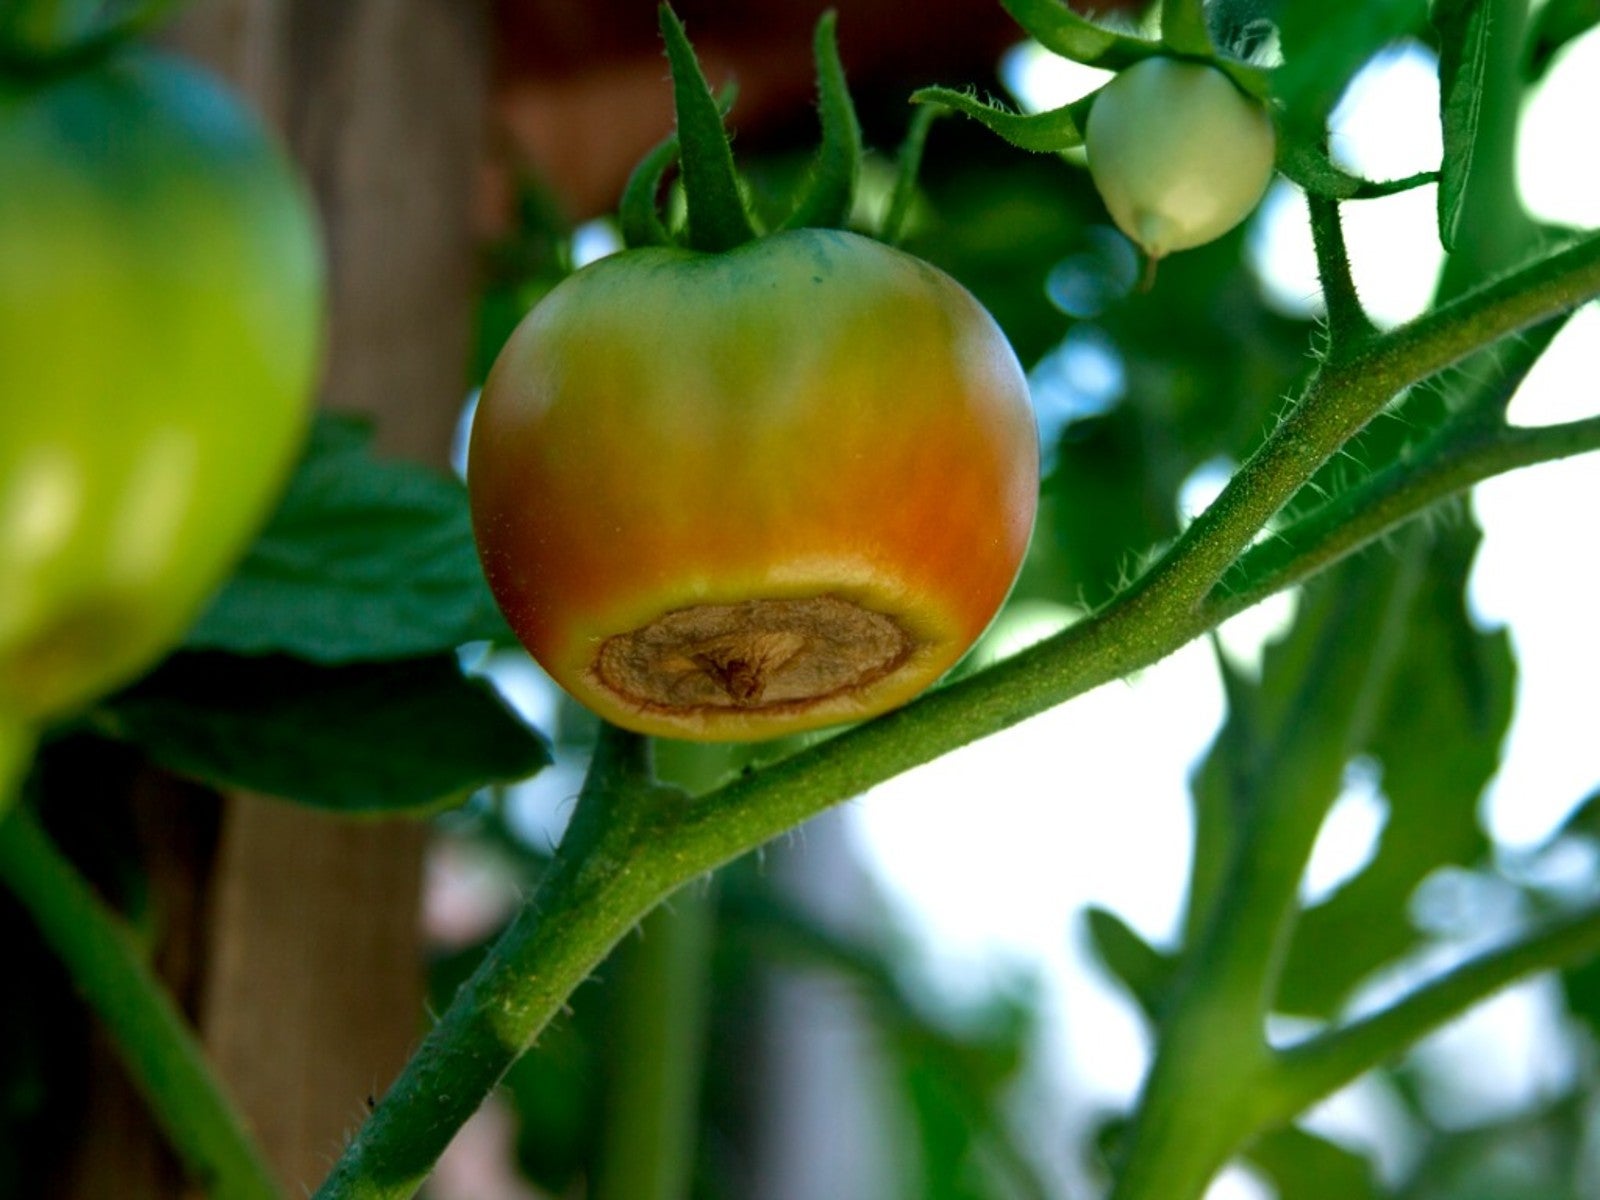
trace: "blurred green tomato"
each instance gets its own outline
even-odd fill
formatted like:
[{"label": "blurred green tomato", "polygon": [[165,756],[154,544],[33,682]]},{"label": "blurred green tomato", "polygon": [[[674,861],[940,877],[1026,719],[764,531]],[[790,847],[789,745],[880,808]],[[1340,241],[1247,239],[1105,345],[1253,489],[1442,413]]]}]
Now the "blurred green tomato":
[{"label": "blurred green tomato", "polygon": [[0,719],[36,722],[69,711],[138,674],[178,639],[235,562],[276,498],[306,426],[321,342],[322,266],[313,215],[289,164],[246,108],[210,77],[168,56],[129,50],[80,72],[27,80],[0,77]]}]

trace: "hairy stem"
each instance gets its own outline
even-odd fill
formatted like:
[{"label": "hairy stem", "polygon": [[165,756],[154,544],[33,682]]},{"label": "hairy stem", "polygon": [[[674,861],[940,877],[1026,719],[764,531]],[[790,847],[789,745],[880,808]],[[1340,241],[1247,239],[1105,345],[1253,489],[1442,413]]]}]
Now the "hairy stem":
[{"label": "hairy stem", "polygon": [[[1213,626],[1223,615],[1204,603],[1213,587],[1265,524],[1339,447],[1399,392],[1492,341],[1560,312],[1600,291],[1600,235],[1592,235],[1402,328],[1377,337],[1339,366],[1323,368],[1288,415],[1219,498],[1145,576],[1096,615],[1007,661],[691,800],[661,799],[636,770],[614,773],[616,789],[587,786],[555,865],[530,904],[460,994],[316,1195],[321,1200],[399,1200],[412,1195],[451,1135],[628,928],[685,882],[720,866],[864,789],[1157,661]],[[617,735],[609,735],[601,757],[618,753]],[[1297,577],[1287,568],[1277,578],[1283,586]]]},{"label": "hairy stem", "polygon": [[[1388,679],[1421,567],[1414,552],[1344,579],[1321,594],[1314,657],[1299,693],[1272,728],[1253,731],[1268,749],[1235,802],[1244,818],[1231,849],[1228,870],[1194,945],[1187,950],[1182,984],[1161,1024],[1156,1058],[1138,1107],[1111,1200],[1194,1200],[1250,1134],[1261,1127],[1261,1100],[1276,1069],[1265,1039],[1265,1025],[1298,909],[1298,888],[1324,817],[1340,792],[1345,764],[1365,738]],[[1194,1102],[1201,1094],[1209,1098],[1202,1111]]]},{"label": "hairy stem", "polygon": [[685,887],[670,904],[656,909],[640,925],[637,935],[614,954],[613,1000],[606,1050],[609,1075],[605,1106],[603,1149],[593,1186],[593,1200],[681,1200],[689,1194],[700,1110],[699,1091],[715,905],[710,891]]},{"label": "hairy stem", "polygon": [[1391,464],[1246,552],[1207,603],[1207,610],[1220,620],[1247,609],[1271,595],[1312,576],[1479,482],[1517,469],[1600,450],[1600,416],[1545,427],[1471,426],[1466,431],[1446,430],[1411,459]]},{"label": "hairy stem", "polygon": [[1307,201],[1319,275],[1328,319],[1329,357],[1338,359],[1372,335],[1374,327],[1361,302],[1354,284],[1338,201],[1308,192]]},{"label": "hairy stem", "polygon": [[77,989],[111,1035],[121,1057],[177,1153],[208,1196],[218,1200],[277,1200],[281,1193],[241,1118],[211,1071],[185,1019],[149,967],[124,921],[102,903],[26,810],[20,806],[0,823],[0,877],[29,913],[46,942],[65,965]]},{"label": "hairy stem", "polygon": [[1280,1053],[1277,1102],[1281,1118],[1285,1120],[1380,1064],[1392,1059],[1416,1041],[1521,978],[1581,961],[1600,952],[1600,908],[1593,908],[1561,920],[1518,941],[1485,954],[1420,987],[1387,1008]]},{"label": "hairy stem", "polygon": [[650,909],[694,873],[671,880],[645,864],[641,847],[651,840],[650,822],[670,815],[683,801],[682,793],[659,786],[653,778],[650,742],[637,735],[603,725],[592,764],[558,853],[533,896],[456,997],[354,1139],[315,1197],[386,1199],[413,1196],[456,1131],[622,936]]}]

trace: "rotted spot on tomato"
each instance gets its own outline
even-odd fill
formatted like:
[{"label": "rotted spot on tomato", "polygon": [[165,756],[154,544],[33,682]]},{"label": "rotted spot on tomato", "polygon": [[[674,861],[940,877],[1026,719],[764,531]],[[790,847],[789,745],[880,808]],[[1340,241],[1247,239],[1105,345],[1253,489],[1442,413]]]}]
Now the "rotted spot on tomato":
[{"label": "rotted spot on tomato", "polygon": [[804,710],[820,701],[869,687],[904,667],[920,643],[897,619],[833,595],[794,599],[761,599],[726,605],[701,605],[671,612],[635,630],[605,639],[591,668],[598,683],[631,704],[659,711],[689,713],[713,710]]}]

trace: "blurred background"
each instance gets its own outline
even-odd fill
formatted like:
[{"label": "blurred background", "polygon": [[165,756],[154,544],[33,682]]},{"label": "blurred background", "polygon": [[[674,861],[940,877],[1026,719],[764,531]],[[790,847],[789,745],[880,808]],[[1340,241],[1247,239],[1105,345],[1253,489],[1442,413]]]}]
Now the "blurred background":
[{"label": "blurred background", "polygon": [[[1150,1055],[1138,965],[1166,962],[1181,939],[1197,804],[1226,714],[1221,664],[1250,680],[1298,608],[1294,594],[1266,604],[1151,670],[895,780],[686,891],[622,946],[453,1146],[425,1193],[434,1200],[649,1196],[634,1152],[643,1120],[674,1123],[696,1200],[1092,1198]],[[634,161],[671,128],[670,96],[652,6],[638,2],[216,0],[189,8],[169,39],[229,74],[282,129],[318,192],[335,273],[328,405],[375,415],[385,451],[458,468],[473,388],[519,317],[565,274],[620,244],[608,214]],[[1302,198],[1284,183],[1234,236],[1163,263],[1152,291],[1136,290],[1139,265],[1071,157],[1027,156],[953,116],[933,128],[907,247],[963,280],[999,319],[1030,372],[1045,451],[1044,508],[1022,580],[973,661],[1003,656],[1098,605],[1207,501],[1262,437],[1304,370],[1321,311]],[[439,1010],[543,871],[580,783],[594,727],[519,653],[464,649],[555,742],[557,763],[528,784],[483,794],[431,824],[337,823],[246,794],[217,799],[122,759],[79,766],[125,798],[115,837],[141,848],[150,900],[163,915],[162,961],[287,1178],[314,1184],[418,1036],[425,1004]],[[1382,951],[1329,932],[1294,970],[1281,1035],[1366,1007],[1553,909],[1600,892],[1600,751],[1589,515],[1600,509],[1594,463],[1581,459],[1499,479],[1434,522],[1451,583],[1429,625],[1461,669],[1472,718],[1427,744],[1419,779],[1394,780],[1381,752],[1354,763],[1302,887],[1331,931],[1395,926]],[[1217,1182],[1212,1200],[1573,1200],[1600,1195],[1596,1076],[1600,970],[1586,967],[1517,987],[1326,1104]],[[885,203],[913,88],[932,83],[974,88],[1034,110],[1066,102],[1100,81],[1025,42],[996,2],[838,0],[841,48],[870,146],[862,222]],[[56,1058],[40,1051],[7,1059],[8,1147],[0,1195],[131,1198],[181,1195],[171,1164],[103,1046]],[[775,202],[804,170],[816,135],[809,35],[822,3],[717,4],[677,4],[713,84],[738,80],[735,147],[761,201]],[[1600,225],[1600,163],[1570,149],[1600,102],[1600,38],[1568,44],[1529,94],[1518,183],[1537,219],[1555,227]],[[1332,149],[1348,168],[1380,180],[1433,168],[1439,158],[1437,57],[1420,35],[1369,63],[1339,107]],[[1347,206],[1356,283],[1377,320],[1395,325],[1427,307],[1441,269],[1431,188]],[[1541,425],[1598,410],[1593,307],[1575,316],[1517,395],[1513,419]],[[694,786],[790,746],[733,752],[662,748],[664,772]],[[18,1030],[84,1022],[41,991],[6,1016]],[[1425,415],[1382,421],[1343,469],[1356,472]],[[622,1083],[649,1060],[671,1089],[651,1102]],[[78,830],[80,859],[114,836]]]}]

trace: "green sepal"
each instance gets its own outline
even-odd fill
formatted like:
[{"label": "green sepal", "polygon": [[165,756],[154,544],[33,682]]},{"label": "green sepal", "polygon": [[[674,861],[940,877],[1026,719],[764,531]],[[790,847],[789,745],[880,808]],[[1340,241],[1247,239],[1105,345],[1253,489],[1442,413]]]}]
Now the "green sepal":
[{"label": "green sepal", "polygon": [[619,202],[618,216],[624,245],[630,249],[671,244],[672,239],[658,212],[657,201],[662,181],[668,170],[677,163],[679,155],[678,137],[675,133],[667,136],[644,156],[630,174]]},{"label": "green sepal", "polygon": [[[679,145],[677,132],[669,134],[648,152],[630,174],[619,203],[619,218],[624,245],[629,248],[675,244],[673,233],[661,219],[657,201],[665,174],[679,161]],[[717,104],[724,118],[737,99],[737,85],[731,82],[718,91]]]},{"label": "green sepal", "polygon": [[1394,180],[1372,181],[1350,173],[1336,165],[1321,146],[1293,138],[1282,138],[1279,144],[1276,166],[1282,175],[1308,193],[1329,199],[1340,200],[1374,199],[1396,194],[1439,181],[1438,171],[1425,171]]},{"label": "green sepal", "polygon": [[942,87],[930,87],[916,91],[911,98],[913,103],[941,105],[977,120],[998,135],[1019,148],[1036,152],[1056,152],[1080,146],[1083,141],[1083,122],[1094,93],[1062,107],[1035,114],[1024,114],[981,101],[971,94]]},{"label": "green sepal", "polygon": [[819,90],[822,139],[806,190],[781,226],[785,229],[808,227],[842,228],[853,208],[863,155],[861,131],[838,52],[835,11],[829,10],[818,21],[814,38],[814,54]]},{"label": "green sepal", "polygon": [[1114,70],[1119,70],[1160,52],[1159,44],[1103,27],[1085,18],[1058,0],[1002,0],[1003,7],[1024,30],[1049,51],[1083,64]]},{"label": "green sepal", "polygon": [[687,216],[687,241],[691,248],[708,252],[726,251],[757,237],[733,161],[722,112],[705,79],[681,22],[667,4],[660,7],[660,24],[672,75]]},{"label": "green sepal", "polygon": [[895,182],[878,237],[887,244],[898,245],[904,237],[905,229],[915,195],[917,181],[928,135],[934,121],[948,111],[940,105],[920,105],[914,110],[907,133],[898,154]]}]

